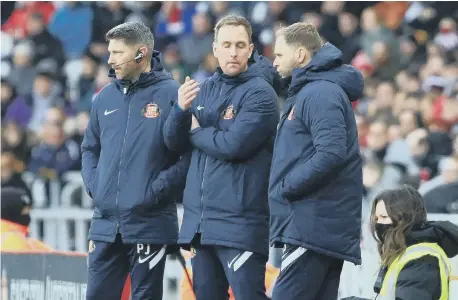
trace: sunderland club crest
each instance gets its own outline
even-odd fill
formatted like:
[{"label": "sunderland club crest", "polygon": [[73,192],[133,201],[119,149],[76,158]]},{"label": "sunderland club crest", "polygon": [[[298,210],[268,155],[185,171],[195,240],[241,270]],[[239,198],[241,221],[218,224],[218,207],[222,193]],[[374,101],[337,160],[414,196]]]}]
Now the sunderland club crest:
[{"label": "sunderland club crest", "polygon": [[144,117],[149,118],[156,118],[160,115],[160,111],[159,106],[155,103],[148,103],[141,111],[141,113]]},{"label": "sunderland club crest", "polygon": [[230,120],[234,118],[236,114],[236,110],[235,112],[233,105],[229,105],[223,112],[222,117],[225,120]]}]

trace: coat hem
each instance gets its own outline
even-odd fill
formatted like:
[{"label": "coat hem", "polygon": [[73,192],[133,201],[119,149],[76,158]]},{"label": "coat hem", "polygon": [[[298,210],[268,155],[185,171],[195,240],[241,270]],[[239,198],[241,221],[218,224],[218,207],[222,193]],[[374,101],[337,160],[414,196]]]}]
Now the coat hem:
[{"label": "coat hem", "polygon": [[306,243],[302,241],[297,240],[293,238],[283,237],[275,237],[270,240],[270,245],[273,245],[275,243],[281,243],[288,244],[305,248],[325,255],[346,261],[350,262],[356,265],[361,265],[362,261],[361,262],[361,257],[356,257],[350,256],[332,251],[324,249],[320,247]]}]

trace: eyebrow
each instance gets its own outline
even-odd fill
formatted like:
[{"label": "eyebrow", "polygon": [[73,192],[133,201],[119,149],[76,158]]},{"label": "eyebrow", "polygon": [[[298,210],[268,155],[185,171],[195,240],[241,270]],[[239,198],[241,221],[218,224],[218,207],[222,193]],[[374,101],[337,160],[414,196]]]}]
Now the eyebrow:
[{"label": "eyebrow", "polygon": [[237,44],[241,43],[246,44],[248,43],[245,41],[229,41],[225,40],[221,42],[224,44],[225,43]]}]

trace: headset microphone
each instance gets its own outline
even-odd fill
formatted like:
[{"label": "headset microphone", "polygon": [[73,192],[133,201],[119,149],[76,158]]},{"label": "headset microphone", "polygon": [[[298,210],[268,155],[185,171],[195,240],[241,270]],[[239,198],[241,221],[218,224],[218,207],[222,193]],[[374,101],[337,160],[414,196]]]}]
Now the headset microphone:
[{"label": "headset microphone", "polygon": [[120,66],[131,62],[135,60],[138,64],[141,61],[144,56],[142,52],[140,51],[138,51],[136,57],[130,60],[113,66],[112,68],[115,68]]}]

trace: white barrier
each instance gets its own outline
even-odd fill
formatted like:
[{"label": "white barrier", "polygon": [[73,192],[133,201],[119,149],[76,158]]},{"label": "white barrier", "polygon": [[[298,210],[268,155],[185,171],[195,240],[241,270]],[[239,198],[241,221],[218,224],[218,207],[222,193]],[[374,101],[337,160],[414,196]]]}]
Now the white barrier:
[{"label": "white barrier", "polygon": [[[46,198],[43,180],[31,178],[29,174],[24,176],[30,185],[36,205],[31,214],[32,219],[30,228],[31,236],[43,240],[56,249],[65,251],[74,250],[81,252],[87,252],[87,235],[93,212],[92,205],[92,199],[88,197],[83,187],[83,183],[79,172],[69,172],[65,177],[67,184],[62,188],[58,182],[52,182],[50,186],[50,195]],[[374,298],[373,286],[379,270],[379,257],[374,240],[369,229],[369,225],[365,223],[362,229],[363,240],[362,245],[362,266],[356,266],[345,262],[342,274],[339,293],[339,298],[350,296],[356,296],[368,298]],[[169,300],[178,299],[178,286],[182,277],[183,271],[178,261],[169,256],[167,260],[164,282],[164,292]],[[428,220],[448,220],[458,225],[458,214],[429,214]],[[452,259],[453,276],[458,276],[458,256]],[[77,192],[81,193],[81,205],[77,206],[71,202]],[[278,251],[271,251],[270,261],[275,262]],[[182,208],[178,206],[178,217],[181,224]],[[51,204],[49,208],[44,208],[47,203]],[[43,231],[39,229],[43,223]]]}]

